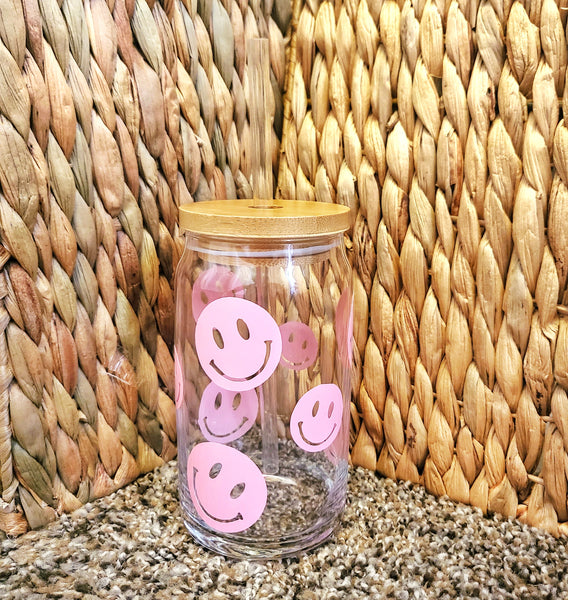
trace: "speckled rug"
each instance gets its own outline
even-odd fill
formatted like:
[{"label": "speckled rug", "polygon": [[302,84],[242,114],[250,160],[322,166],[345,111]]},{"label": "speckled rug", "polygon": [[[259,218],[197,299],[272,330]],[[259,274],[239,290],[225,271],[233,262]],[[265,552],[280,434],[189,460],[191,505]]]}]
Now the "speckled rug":
[{"label": "speckled rug", "polygon": [[145,599],[282,599],[319,600],[371,598],[417,599],[426,598],[568,598],[568,543],[513,521],[497,517],[488,519],[475,509],[432,497],[421,488],[376,477],[360,468],[350,473],[350,501],[335,539],[303,557],[263,563],[223,559],[193,544],[182,523],[177,500],[177,468],[173,462],[111,496],[92,503],[43,530],[1,542],[0,569],[0,599],[78,598]]}]

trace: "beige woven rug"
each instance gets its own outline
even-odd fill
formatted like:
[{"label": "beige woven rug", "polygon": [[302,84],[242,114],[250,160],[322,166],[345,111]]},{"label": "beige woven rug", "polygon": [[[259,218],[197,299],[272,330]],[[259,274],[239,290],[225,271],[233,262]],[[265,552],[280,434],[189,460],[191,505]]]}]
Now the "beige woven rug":
[{"label": "beige woven rug", "polygon": [[355,222],[348,241],[355,270],[357,371],[351,433],[353,462],[387,475],[420,483],[433,493],[515,517],[558,534],[568,532],[567,486],[568,462],[568,311],[565,305],[568,268],[568,129],[563,118],[568,106],[566,25],[568,14],[566,0],[518,1],[351,0],[296,3],[285,123],[279,177],[279,195],[350,205]]},{"label": "beige woven rug", "polygon": [[289,0],[250,4],[234,0],[166,1],[140,0],[6,0],[0,21],[0,370],[0,529],[14,535],[44,524],[94,498],[106,495],[176,455],[173,356],[173,273],[182,249],[176,208],[187,201],[250,195],[248,146],[246,39],[260,35],[269,37],[274,97],[274,162],[276,166],[282,122],[282,93],[285,75],[285,34],[291,17]]}]

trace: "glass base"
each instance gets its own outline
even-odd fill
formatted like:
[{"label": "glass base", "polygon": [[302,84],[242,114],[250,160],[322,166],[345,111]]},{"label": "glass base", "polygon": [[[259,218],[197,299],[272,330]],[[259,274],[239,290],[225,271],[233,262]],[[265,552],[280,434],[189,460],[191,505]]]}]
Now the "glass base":
[{"label": "glass base", "polygon": [[[334,466],[323,453],[308,454],[300,450],[288,440],[281,440],[279,446],[280,463],[276,474],[264,474],[267,488],[267,502],[260,519],[249,528],[239,533],[227,533],[216,531],[203,522],[193,506],[184,472],[180,471],[179,487],[181,507],[186,527],[197,542],[209,549],[229,557],[241,559],[272,559],[296,555],[314,548],[329,538],[336,528],[345,505],[346,498],[348,469],[346,460],[339,460]],[[246,448],[248,456],[262,466],[261,451],[255,443]]]},{"label": "glass base", "polygon": [[213,534],[209,531],[196,526],[191,520],[184,519],[185,525],[196,542],[209,550],[233,559],[262,560],[278,559],[296,556],[316,548],[330,538],[337,528],[337,523],[331,524],[326,528],[320,529],[308,537],[304,534],[297,538],[291,538],[255,544],[235,541],[224,535]]}]

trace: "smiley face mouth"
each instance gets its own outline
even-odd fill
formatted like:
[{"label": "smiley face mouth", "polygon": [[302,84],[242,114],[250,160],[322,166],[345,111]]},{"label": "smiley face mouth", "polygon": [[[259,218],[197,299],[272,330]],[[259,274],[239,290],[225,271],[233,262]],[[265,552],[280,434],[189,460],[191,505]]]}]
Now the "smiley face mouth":
[{"label": "smiley face mouth", "polygon": [[198,495],[197,491],[196,482],[196,478],[198,471],[196,467],[193,467],[193,487],[196,499],[201,509],[208,517],[214,521],[221,523],[231,523],[244,519],[240,512],[234,517],[230,519],[221,519],[214,516],[206,510]]},{"label": "smiley face mouth", "polygon": [[268,339],[265,343],[266,347],[266,351],[264,361],[261,367],[253,374],[243,378],[238,378],[232,377],[224,373],[215,363],[213,359],[209,363],[212,368],[223,378],[233,382],[242,382],[249,381],[257,377],[265,368],[269,360],[270,356],[271,345],[272,341]]},{"label": "smiley face mouth", "polygon": [[211,430],[207,423],[207,417],[203,417],[203,423],[208,433],[215,438],[225,438],[230,436],[239,431],[249,419],[247,417],[243,417],[240,424],[236,428],[231,431],[227,433],[221,434],[216,433]]},{"label": "smiley face mouth", "polygon": [[298,428],[300,435],[305,443],[311,446],[316,447],[321,445],[328,441],[333,435],[338,424],[334,423],[329,435],[322,440],[318,442],[313,442],[307,438],[305,436],[303,432],[303,421],[298,422]]},{"label": "smiley face mouth", "polygon": [[311,365],[313,362],[309,357],[303,360],[298,362],[292,361],[283,356],[282,355],[281,362],[285,365],[294,368],[304,367],[305,368]]}]

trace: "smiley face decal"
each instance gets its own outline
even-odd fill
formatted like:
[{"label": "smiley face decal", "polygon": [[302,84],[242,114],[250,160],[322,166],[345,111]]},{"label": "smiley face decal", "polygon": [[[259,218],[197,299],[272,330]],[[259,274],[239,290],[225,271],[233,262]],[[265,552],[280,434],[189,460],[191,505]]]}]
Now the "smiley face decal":
[{"label": "smiley face decal", "polygon": [[343,400],[340,388],[334,384],[321,384],[311,389],[300,398],[292,413],[290,421],[290,430],[292,438],[299,447],[308,452],[315,452],[324,450],[330,446],[337,436],[341,428],[343,412]]},{"label": "smiley face decal", "polygon": [[282,339],[282,355],[280,364],[288,368],[298,371],[309,367],[315,362],[318,350],[318,343],[312,330],[309,326],[301,322],[295,321],[291,321],[280,326],[280,330]]},{"label": "smiley face decal", "polygon": [[261,471],[252,460],[232,447],[214,442],[206,442],[195,445],[189,456],[187,463],[187,476],[190,495],[197,513],[209,527],[220,532],[234,533],[243,531],[258,521],[264,510],[267,499],[267,486]]},{"label": "smiley face decal", "polygon": [[236,392],[223,389],[212,381],[204,391],[200,403],[198,424],[203,434],[206,439],[213,442],[227,443],[236,440],[250,430],[254,424],[258,413],[258,398],[255,389],[241,392]]},{"label": "smiley face decal", "polygon": [[226,267],[215,266],[202,272],[195,281],[192,292],[192,312],[196,321],[205,307],[205,306],[218,299],[224,297],[244,297],[244,286],[236,274]]},{"label": "smiley face decal", "polygon": [[278,325],[266,310],[254,303],[245,299],[230,297],[225,297],[213,301],[204,308],[196,324],[196,349],[201,366],[210,379],[220,387],[227,390],[240,392],[250,390],[262,384],[272,375],[280,360],[282,349],[282,341]]}]

